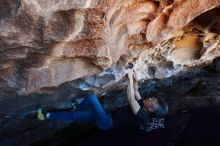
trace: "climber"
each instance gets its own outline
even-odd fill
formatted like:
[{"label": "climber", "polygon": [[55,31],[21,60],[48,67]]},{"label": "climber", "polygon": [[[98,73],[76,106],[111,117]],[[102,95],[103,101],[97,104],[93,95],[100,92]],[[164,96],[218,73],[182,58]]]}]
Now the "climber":
[{"label": "climber", "polygon": [[134,76],[133,70],[130,69],[128,74],[129,84],[128,82],[127,97],[131,107],[125,106],[114,111],[110,112],[105,111],[101,105],[96,95],[93,94],[86,97],[84,99],[77,107],[75,111],[51,112],[47,112],[41,109],[39,109],[37,113],[38,119],[43,120],[47,119],[50,120],[70,120],[82,122],[94,122],[99,129],[107,130],[111,129],[118,128],[125,126],[134,125],[140,126],[142,130],[146,130],[148,125],[149,119],[152,117],[162,117],[166,115],[168,111],[167,105],[165,101],[159,98],[153,97],[145,99],[142,99],[138,91],[138,84],[137,80],[133,80]]}]

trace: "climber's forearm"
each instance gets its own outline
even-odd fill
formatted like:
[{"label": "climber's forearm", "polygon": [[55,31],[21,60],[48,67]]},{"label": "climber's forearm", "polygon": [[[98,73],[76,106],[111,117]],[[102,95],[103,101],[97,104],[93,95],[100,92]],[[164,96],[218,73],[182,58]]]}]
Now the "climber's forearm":
[{"label": "climber's forearm", "polygon": [[132,98],[135,99],[134,90],[133,81],[133,77],[129,77],[129,79],[127,91],[127,95],[129,102]]},{"label": "climber's forearm", "polygon": [[137,114],[138,110],[139,112],[140,106],[136,100],[135,98],[133,82],[133,78],[129,78],[128,89],[128,97],[129,103],[131,107],[133,113],[136,114]]},{"label": "climber's forearm", "polygon": [[136,100],[138,101],[143,97],[141,97],[139,92],[138,89],[138,81],[134,80],[134,92]]},{"label": "climber's forearm", "polygon": [[137,101],[133,98],[131,97],[129,101],[133,114],[135,114],[135,116],[138,112],[140,108],[140,106]]}]

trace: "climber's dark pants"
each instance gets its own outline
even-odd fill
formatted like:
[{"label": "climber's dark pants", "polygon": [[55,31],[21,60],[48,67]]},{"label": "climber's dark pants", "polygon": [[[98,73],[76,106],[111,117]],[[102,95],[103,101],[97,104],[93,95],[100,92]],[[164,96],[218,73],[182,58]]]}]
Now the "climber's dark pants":
[{"label": "climber's dark pants", "polygon": [[113,126],[112,119],[111,115],[106,113],[100,103],[96,95],[88,95],[90,96],[86,96],[83,101],[79,104],[76,111],[72,111],[56,112],[50,112],[49,119],[54,120],[70,120],[82,122],[95,122],[98,128],[106,130],[111,129],[112,129]]}]

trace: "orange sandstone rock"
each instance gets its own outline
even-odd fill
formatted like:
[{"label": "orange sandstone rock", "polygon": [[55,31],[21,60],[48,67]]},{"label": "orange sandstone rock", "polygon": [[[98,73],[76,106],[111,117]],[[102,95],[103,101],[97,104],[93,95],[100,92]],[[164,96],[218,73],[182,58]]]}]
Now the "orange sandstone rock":
[{"label": "orange sandstone rock", "polygon": [[[48,87],[56,87],[66,82],[75,80],[84,77],[88,77],[97,74],[111,74],[115,80],[112,81],[112,85],[126,74],[125,65],[129,62],[133,62],[135,69],[139,70],[139,79],[147,79],[155,77],[162,78],[172,75],[176,68],[175,65],[180,65],[179,71],[185,67],[199,65],[209,61],[219,55],[219,49],[220,19],[219,10],[220,0],[201,0],[197,1],[193,0],[121,0],[64,0],[60,1],[50,0],[45,1],[39,0],[1,0],[0,5],[0,86],[3,89],[9,89],[20,94],[29,94]],[[105,84],[98,84],[104,88]]]}]

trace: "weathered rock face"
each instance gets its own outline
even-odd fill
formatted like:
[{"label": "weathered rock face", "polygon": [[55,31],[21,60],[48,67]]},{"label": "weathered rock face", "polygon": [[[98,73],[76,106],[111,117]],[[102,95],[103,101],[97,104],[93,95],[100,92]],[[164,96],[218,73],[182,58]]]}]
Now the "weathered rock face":
[{"label": "weathered rock face", "polygon": [[[125,73],[123,68],[127,62],[132,62],[136,63],[136,69],[140,70],[139,79],[147,79],[155,76],[161,78],[172,75],[172,69],[175,71],[177,65],[188,67],[211,61],[215,56],[219,56],[219,12],[219,0],[210,1],[206,0],[197,2],[192,0],[190,1],[181,0],[175,1],[149,1],[131,0],[127,1],[103,0],[69,1],[71,0],[60,1],[50,0],[52,1],[36,0],[32,1],[22,0],[14,1],[1,1],[0,6],[2,12],[0,18],[1,59],[0,68],[1,73],[0,80],[1,88],[9,88],[19,94],[29,94],[40,90],[46,87],[52,87],[57,86],[65,82],[92,75],[103,71],[118,63],[121,78]],[[116,76],[114,72],[110,73]]]},{"label": "weathered rock face", "polygon": [[[211,63],[214,58],[220,56],[220,0],[134,0],[30,0],[1,0],[0,5],[0,113],[4,117],[8,114],[14,113],[24,115],[34,113],[36,109],[39,105],[49,108],[60,107],[67,107],[66,103],[73,97],[79,95],[81,91],[90,89],[99,94],[118,88],[118,81],[126,85],[124,78],[127,72],[125,67],[128,63],[133,62],[139,80],[160,79],[166,78],[187,70],[203,66]],[[5,135],[10,135],[8,127],[4,126],[6,128],[1,131]],[[181,102],[173,103],[174,98],[171,98],[175,110]],[[12,122],[13,120],[9,118],[1,121],[4,124],[8,120]],[[166,80],[159,82],[155,84],[162,85]],[[168,89],[163,92],[170,92]],[[219,95],[216,89],[216,95]],[[16,125],[22,124],[22,121]],[[196,96],[200,96],[199,92]]]},{"label": "weathered rock face", "polygon": [[11,16],[3,15],[1,19],[1,69],[1,85],[4,87],[14,88],[18,94],[24,94],[33,92],[45,87],[57,86],[64,82],[73,80],[78,78],[95,74],[111,66],[111,62],[108,56],[108,51],[105,44],[104,33],[104,8],[99,8],[101,4],[99,1],[58,1],[25,1],[3,1],[1,5],[5,9],[11,13]]}]

